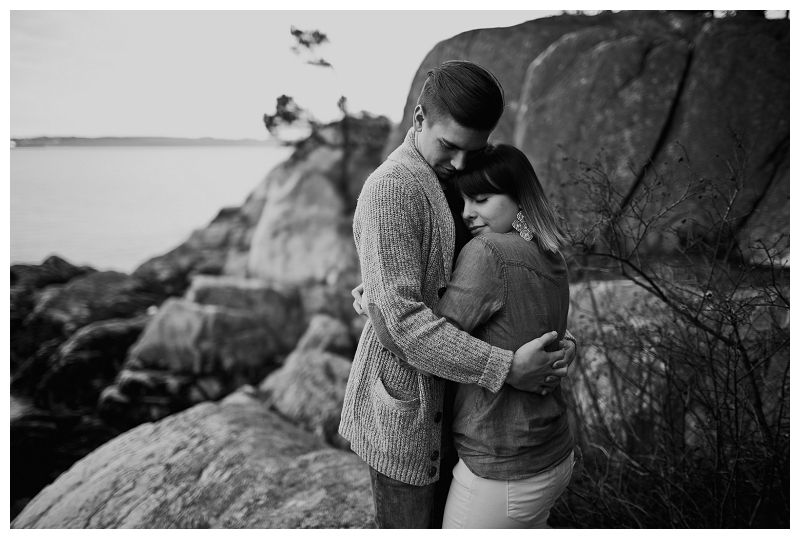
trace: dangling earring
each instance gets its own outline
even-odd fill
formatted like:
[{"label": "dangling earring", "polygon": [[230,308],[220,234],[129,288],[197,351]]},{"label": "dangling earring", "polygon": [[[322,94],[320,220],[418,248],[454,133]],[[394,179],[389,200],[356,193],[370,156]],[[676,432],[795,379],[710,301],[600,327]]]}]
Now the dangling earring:
[{"label": "dangling earring", "polygon": [[523,214],[520,210],[516,215],[516,219],[512,222],[512,226],[520,235],[524,240],[529,241],[533,240],[533,234],[528,227]]}]

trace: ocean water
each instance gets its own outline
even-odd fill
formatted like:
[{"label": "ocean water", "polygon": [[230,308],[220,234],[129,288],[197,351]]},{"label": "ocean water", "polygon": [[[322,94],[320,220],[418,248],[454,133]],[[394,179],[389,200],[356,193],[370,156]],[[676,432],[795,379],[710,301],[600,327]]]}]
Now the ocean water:
[{"label": "ocean water", "polygon": [[280,147],[44,147],[10,149],[10,263],[40,263],[51,254],[56,254],[76,265],[89,265],[101,270],[111,269],[128,273],[150,258],[167,252],[187,239],[193,230],[206,226],[224,206],[240,206],[273,167],[289,157],[292,149]]}]

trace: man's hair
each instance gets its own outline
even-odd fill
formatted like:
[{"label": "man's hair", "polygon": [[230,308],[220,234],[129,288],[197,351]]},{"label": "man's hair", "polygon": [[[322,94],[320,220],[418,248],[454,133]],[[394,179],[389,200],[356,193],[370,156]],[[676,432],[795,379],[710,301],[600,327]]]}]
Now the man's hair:
[{"label": "man's hair", "polygon": [[460,126],[482,131],[490,131],[497,125],[505,107],[504,94],[501,84],[492,73],[478,64],[461,60],[451,60],[428,72],[427,77],[417,102],[422,108],[424,113],[432,123],[436,121],[446,114],[453,118]]},{"label": "man's hair", "polygon": [[520,150],[511,145],[499,143],[487,146],[482,153],[470,160],[466,169],[456,174],[451,181],[460,195],[471,198],[487,194],[506,194],[520,205],[527,224],[537,242],[542,249],[557,252],[560,246],[566,243],[567,232],[561,223],[558,215],[550,203],[527,156]]}]

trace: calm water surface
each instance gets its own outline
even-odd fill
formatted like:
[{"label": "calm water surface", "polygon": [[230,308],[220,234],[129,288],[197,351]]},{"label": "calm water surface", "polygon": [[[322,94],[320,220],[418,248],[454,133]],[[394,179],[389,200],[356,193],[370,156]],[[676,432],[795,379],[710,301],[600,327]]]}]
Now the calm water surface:
[{"label": "calm water surface", "polygon": [[99,269],[113,269],[129,273],[149,258],[165,253],[186,240],[192,231],[205,226],[226,206],[240,206],[271,169],[290,155],[291,149],[268,147],[102,147],[89,148],[69,147],[51,148],[19,148],[10,150],[11,207],[10,259],[12,263],[40,263],[51,254],[56,254],[76,265],[86,264]]}]

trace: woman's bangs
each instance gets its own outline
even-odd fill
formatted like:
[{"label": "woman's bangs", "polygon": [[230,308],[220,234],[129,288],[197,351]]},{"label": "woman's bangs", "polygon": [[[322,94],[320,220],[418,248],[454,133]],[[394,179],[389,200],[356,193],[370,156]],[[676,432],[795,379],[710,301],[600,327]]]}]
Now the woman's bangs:
[{"label": "woman's bangs", "polygon": [[501,189],[489,180],[488,176],[484,170],[474,170],[456,175],[453,180],[453,184],[458,192],[463,196],[470,198],[474,198],[478,195],[487,194],[504,193]]}]

